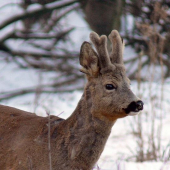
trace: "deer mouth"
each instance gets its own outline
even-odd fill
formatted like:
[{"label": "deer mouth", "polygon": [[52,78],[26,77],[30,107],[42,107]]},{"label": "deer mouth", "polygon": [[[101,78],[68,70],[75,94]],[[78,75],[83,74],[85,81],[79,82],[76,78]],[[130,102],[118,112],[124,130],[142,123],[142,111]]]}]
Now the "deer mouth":
[{"label": "deer mouth", "polygon": [[126,114],[135,115],[140,111],[144,109],[143,108],[144,103],[143,102],[139,100],[140,101],[134,102],[134,101],[129,104],[127,108],[123,108],[123,110],[124,110]]}]

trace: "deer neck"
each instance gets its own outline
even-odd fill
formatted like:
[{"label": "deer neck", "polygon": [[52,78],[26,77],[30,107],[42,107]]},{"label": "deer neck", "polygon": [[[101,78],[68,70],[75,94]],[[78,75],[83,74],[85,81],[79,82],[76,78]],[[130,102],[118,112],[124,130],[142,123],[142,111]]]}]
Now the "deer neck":
[{"label": "deer neck", "polygon": [[115,121],[103,120],[105,119],[102,120],[95,116],[95,112],[94,114],[93,111],[92,107],[93,107],[91,95],[87,88],[84,92],[84,93],[80,101],[79,102],[77,107],[73,113],[66,121],[67,127],[67,131],[69,131],[70,137],[69,146],[70,144],[70,150],[69,154],[72,160],[79,158],[85,162],[90,160],[92,161],[88,164],[94,165],[100,156],[104,148],[106,142],[110,134],[111,130],[112,127],[116,120]]},{"label": "deer neck", "polygon": [[113,120],[115,119],[109,120],[110,119],[103,117],[105,116],[98,116],[101,115],[106,115],[103,113],[101,114],[96,112],[93,108],[93,103],[91,95],[92,95],[89,90],[90,89],[86,88],[75,110],[71,116],[65,121],[70,122],[69,124],[70,128],[74,130],[74,133],[75,131],[80,129],[86,131],[88,131],[88,129],[95,130],[96,132],[100,131],[101,133],[108,134],[106,133],[110,134],[111,129],[117,119]]}]

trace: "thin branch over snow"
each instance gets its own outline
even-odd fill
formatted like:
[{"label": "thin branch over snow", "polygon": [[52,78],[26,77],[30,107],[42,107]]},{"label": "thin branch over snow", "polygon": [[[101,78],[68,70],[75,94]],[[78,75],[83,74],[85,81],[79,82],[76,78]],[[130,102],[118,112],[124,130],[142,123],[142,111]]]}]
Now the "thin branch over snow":
[{"label": "thin branch over snow", "polygon": [[[13,98],[15,97],[24,95],[32,93],[36,93],[37,91],[37,90],[34,86],[34,88],[30,88],[22,89],[14,91],[10,91],[4,94],[0,94],[0,101],[1,101]],[[39,87],[38,87],[38,91],[42,93],[60,93],[69,92],[73,92],[75,89],[74,87],[66,89],[62,88],[64,89],[52,88],[54,89],[50,88],[45,88],[39,89]],[[76,88],[78,90],[83,90],[82,86],[80,84],[80,86]]]},{"label": "thin branch over snow", "polygon": [[69,29],[60,33],[27,33],[17,32],[10,36],[9,38],[13,38],[28,39],[49,39],[53,38],[57,39],[57,40],[62,38],[69,33],[75,29],[73,28],[69,28]]},{"label": "thin branch over snow", "polygon": [[15,56],[19,55],[18,56],[26,57],[30,56],[40,58],[38,57],[45,58],[51,58],[62,59],[66,59],[77,58],[78,54],[74,55],[70,54],[71,55],[64,55],[66,54],[62,55],[57,54],[50,52],[46,51],[42,52],[34,52],[28,51],[30,52],[24,51],[11,51],[11,54]]},{"label": "thin branch over snow", "polygon": [[21,39],[50,39],[54,38],[58,40],[62,39],[64,37],[72,31],[74,30],[74,28],[70,28],[60,33],[41,33],[43,32],[39,33],[26,33],[19,31],[15,30],[17,31],[13,31],[7,34],[1,38],[0,39],[0,43],[2,43],[7,40],[11,38],[12,39],[18,39],[16,38]]}]

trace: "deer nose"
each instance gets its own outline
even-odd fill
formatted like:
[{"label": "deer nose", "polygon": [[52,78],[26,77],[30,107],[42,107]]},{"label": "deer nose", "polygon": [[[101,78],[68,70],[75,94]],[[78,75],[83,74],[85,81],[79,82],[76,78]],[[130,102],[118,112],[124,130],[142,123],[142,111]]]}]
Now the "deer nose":
[{"label": "deer nose", "polygon": [[136,102],[136,107],[139,111],[144,109],[143,108],[144,103],[143,102],[139,100],[139,101]]},{"label": "deer nose", "polygon": [[143,110],[143,107],[144,103],[140,100],[139,100],[136,102],[134,101],[130,103],[126,109],[124,109],[127,114],[129,114],[131,112],[140,112],[138,111]]}]

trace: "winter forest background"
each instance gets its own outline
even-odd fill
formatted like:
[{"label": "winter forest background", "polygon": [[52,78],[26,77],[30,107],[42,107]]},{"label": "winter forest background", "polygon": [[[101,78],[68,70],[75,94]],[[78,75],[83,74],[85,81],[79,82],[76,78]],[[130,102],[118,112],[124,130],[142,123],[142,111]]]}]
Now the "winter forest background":
[{"label": "winter forest background", "polygon": [[36,113],[41,116],[46,116],[47,109],[52,114],[67,118],[72,112],[81,96],[85,82],[84,76],[79,70],[79,51],[81,44],[85,41],[89,41],[89,34],[92,30],[96,32],[100,35],[104,34],[109,35],[112,29],[117,29],[120,33],[126,44],[124,55],[124,60],[128,75],[132,82],[131,85],[132,90],[145,102],[144,111],[137,116],[118,120],[113,129],[104,151],[95,169],[106,170],[170,170],[170,55],[170,0],[42,0],[0,0],[0,103]]}]

